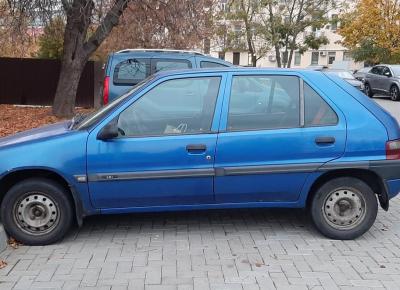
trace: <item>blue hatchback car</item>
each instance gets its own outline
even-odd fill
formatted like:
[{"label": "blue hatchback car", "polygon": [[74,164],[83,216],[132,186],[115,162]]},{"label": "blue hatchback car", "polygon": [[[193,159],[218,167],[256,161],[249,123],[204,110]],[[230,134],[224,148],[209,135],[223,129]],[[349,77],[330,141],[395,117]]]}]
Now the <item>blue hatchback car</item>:
[{"label": "blue hatchback car", "polygon": [[365,233],[375,221],[379,204],[387,211],[390,199],[400,192],[400,128],[392,116],[358,90],[339,78],[322,72],[294,70],[228,68],[164,72],[156,74],[135,86],[131,91],[83,119],[76,119],[0,139],[0,172],[1,218],[8,233],[25,244],[38,245],[49,244],[62,238],[74,221],[80,226],[85,215],[230,208],[307,208],[317,228],[326,236],[336,239],[353,239]]}]

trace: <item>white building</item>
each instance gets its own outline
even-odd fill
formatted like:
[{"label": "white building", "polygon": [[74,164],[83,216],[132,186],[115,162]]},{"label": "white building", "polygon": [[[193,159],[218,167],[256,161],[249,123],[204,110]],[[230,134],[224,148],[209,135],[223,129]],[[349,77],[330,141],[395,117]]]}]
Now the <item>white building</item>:
[{"label": "white building", "polygon": [[[307,29],[299,38],[300,42],[308,33],[314,33],[318,36],[326,36],[329,41],[329,44],[321,46],[317,51],[309,50],[302,54],[296,51],[293,56],[291,67],[296,68],[304,68],[310,66],[323,66],[349,69],[354,70],[363,67],[363,63],[355,63],[350,54],[346,48],[340,44],[341,37],[338,33],[338,26],[341,24],[335,24],[338,22],[333,21],[320,29],[312,31],[312,28]],[[211,55],[217,57],[222,58],[236,65],[246,66],[251,65],[251,57],[247,50],[243,49],[233,50],[229,50],[223,53],[221,48],[217,43],[212,43],[211,51]],[[276,67],[277,63],[274,49],[272,50],[256,62],[258,67]],[[329,19],[333,20],[338,17],[340,10],[331,10],[328,14]],[[240,25],[237,22],[231,26],[233,30],[240,29]],[[221,0],[222,5],[228,1],[226,0]]]}]

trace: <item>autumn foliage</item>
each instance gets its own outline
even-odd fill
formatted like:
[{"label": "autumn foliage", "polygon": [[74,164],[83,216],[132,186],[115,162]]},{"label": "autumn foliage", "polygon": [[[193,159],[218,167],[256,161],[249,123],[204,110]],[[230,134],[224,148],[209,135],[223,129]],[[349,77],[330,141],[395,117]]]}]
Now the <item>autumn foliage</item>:
[{"label": "autumn foliage", "polygon": [[353,11],[344,15],[342,21],[342,27],[339,32],[343,37],[343,44],[352,51],[356,60],[361,61],[368,61],[372,63],[395,63],[400,61],[400,2],[396,0],[360,0]]}]

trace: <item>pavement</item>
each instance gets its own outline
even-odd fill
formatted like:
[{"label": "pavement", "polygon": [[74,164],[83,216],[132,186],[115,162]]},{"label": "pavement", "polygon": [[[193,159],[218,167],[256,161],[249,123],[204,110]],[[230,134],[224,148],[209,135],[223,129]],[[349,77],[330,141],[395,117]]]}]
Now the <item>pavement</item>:
[{"label": "pavement", "polygon": [[[16,249],[9,247],[0,255],[9,265],[0,270],[0,289],[116,289],[177,290],[238,289],[248,290],[262,289],[400,289],[400,197],[391,201],[389,212],[379,211],[376,222],[369,232],[354,241],[334,241],[321,236],[313,227],[306,213],[301,210],[256,209],[248,210],[222,210],[170,213],[154,213],[88,217],[81,229],[74,228],[63,241],[53,245],[42,247],[21,246]],[[377,101],[400,120],[400,103],[377,97]]]}]

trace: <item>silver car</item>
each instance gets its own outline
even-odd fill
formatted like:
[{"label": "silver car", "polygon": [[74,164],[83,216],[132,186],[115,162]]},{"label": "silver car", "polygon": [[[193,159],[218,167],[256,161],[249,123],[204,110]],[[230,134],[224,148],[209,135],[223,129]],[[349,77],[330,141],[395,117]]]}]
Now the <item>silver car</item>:
[{"label": "silver car", "polygon": [[389,95],[393,101],[400,101],[400,65],[377,65],[372,68],[365,78],[365,94],[372,98],[374,94],[380,94]]}]

